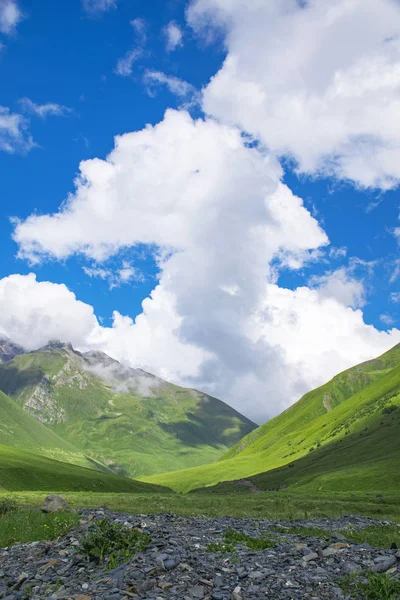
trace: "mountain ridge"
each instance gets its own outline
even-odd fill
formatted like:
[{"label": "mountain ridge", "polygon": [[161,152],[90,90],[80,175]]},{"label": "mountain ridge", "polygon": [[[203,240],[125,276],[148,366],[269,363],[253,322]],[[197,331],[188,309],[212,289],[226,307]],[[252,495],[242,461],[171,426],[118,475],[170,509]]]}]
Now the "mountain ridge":
[{"label": "mountain ridge", "polygon": [[0,365],[0,389],[23,410],[84,455],[104,465],[118,473],[132,477],[164,471],[171,467],[182,468],[215,461],[245,434],[257,427],[251,421],[221,401],[196,390],[179,387],[145,371],[125,366],[100,351],[78,352],[70,344],[53,340],[38,350],[19,354]]},{"label": "mountain ridge", "polygon": [[[388,428],[396,468],[400,467],[397,439],[399,431],[400,407],[400,343],[376,359],[355,366],[339,374],[322,386],[304,395],[300,400],[285,411],[244,437],[214,464],[178,472],[143,478],[143,480],[173,486],[175,490],[185,492],[198,488],[218,486],[224,481],[234,481],[244,478],[257,481],[257,474],[265,483],[271,480],[271,472],[288,467],[291,481],[300,461],[308,466],[311,459],[316,465],[318,456],[334,451],[338,461],[335,470],[345,469],[345,465],[338,464],[345,458],[332,444],[345,444],[346,438],[355,440],[353,445],[363,454],[367,453],[366,444],[368,430],[374,432],[374,439],[387,448],[388,440],[383,439]],[[330,402],[329,411],[324,401],[328,393]],[[274,479],[272,487],[263,489],[278,489]]]}]

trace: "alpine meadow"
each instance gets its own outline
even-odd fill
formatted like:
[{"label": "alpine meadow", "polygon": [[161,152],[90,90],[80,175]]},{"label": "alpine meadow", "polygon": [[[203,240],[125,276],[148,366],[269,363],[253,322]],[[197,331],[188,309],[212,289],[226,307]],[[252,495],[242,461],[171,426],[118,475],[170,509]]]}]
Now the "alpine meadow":
[{"label": "alpine meadow", "polygon": [[0,600],[400,600],[400,0],[69,0],[0,0]]}]

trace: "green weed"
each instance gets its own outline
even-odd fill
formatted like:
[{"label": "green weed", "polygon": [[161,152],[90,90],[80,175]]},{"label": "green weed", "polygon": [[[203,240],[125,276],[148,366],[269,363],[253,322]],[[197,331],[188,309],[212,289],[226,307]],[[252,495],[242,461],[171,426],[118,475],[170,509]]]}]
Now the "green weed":
[{"label": "green weed", "polygon": [[351,529],[341,531],[342,534],[346,536],[346,538],[360,544],[367,543],[374,547],[381,548],[390,548],[394,542],[400,548],[400,527],[398,526],[384,525],[386,526],[373,526],[360,530]]},{"label": "green weed", "polygon": [[7,513],[0,518],[0,547],[6,547],[18,542],[24,543],[28,542],[44,540],[52,540],[57,538],[64,534],[78,523],[79,517],[75,513],[67,512],[63,512],[55,514],[45,514],[37,510],[16,510]]},{"label": "green weed", "polygon": [[346,595],[351,593],[351,598],[355,598],[365,600],[397,600],[400,596],[400,581],[391,578],[387,575],[383,574],[376,574],[370,573],[365,580],[360,579],[356,576],[349,576],[342,581],[341,586]]},{"label": "green weed", "polygon": [[225,553],[234,553],[235,551],[235,547],[231,544],[215,543],[211,542],[206,548],[206,551],[209,552],[224,554]]},{"label": "green weed", "polygon": [[322,539],[326,539],[331,537],[330,533],[325,530],[317,528],[295,527],[291,528],[283,527],[275,527],[274,531],[278,533],[291,534],[303,536],[313,537]]},{"label": "green weed", "polygon": [[224,536],[224,540],[229,543],[232,544],[236,543],[240,544],[245,545],[250,549],[257,551],[275,547],[275,543],[267,538],[259,538],[251,537],[245,534],[236,532],[233,530],[228,530]]},{"label": "green weed", "polygon": [[107,519],[103,519],[94,524],[86,535],[82,540],[82,545],[88,560],[93,560],[97,562],[107,562],[109,568],[115,568],[119,564],[129,559],[139,551],[143,549],[150,543],[151,539],[149,535],[130,528],[117,523],[113,523]]}]

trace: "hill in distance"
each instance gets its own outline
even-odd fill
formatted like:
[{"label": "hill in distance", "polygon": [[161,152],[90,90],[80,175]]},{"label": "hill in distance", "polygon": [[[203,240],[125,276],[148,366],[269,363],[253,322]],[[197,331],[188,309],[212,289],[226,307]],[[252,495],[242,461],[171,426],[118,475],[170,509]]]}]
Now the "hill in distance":
[{"label": "hill in distance", "polygon": [[175,490],[187,492],[194,489],[215,486],[214,491],[229,491],[245,489],[241,483],[225,485],[220,482],[250,479],[256,487],[262,490],[277,490],[282,486],[289,486],[293,490],[297,489],[341,491],[358,490],[375,491],[400,489],[400,344],[378,358],[356,366],[339,374],[326,384],[306,394],[298,402],[276,417],[243,438],[216,463],[202,467],[146,478],[142,480],[172,486]]},{"label": "hill in distance", "polygon": [[143,483],[115,475],[104,473],[70,464],[64,463],[6,446],[0,445],[0,491],[45,491],[58,492],[75,491],[84,492],[141,493],[170,492],[170,490],[153,485]]},{"label": "hill in distance", "polygon": [[68,462],[85,467],[100,470],[111,473],[109,469],[86,456],[69,442],[64,440],[24,410],[10,398],[0,391],[0,444],[55,459],[64,462]]},{"label": "hill in distance", "polygon": [[94,460],[93,469],[104,465],[118,473],[131,477],[196,466],[214,461],[257,426],[223,402],[200,392],[174,385],[141,370],[126,367],[101,352],[78,353],[68,344],[53,342],[35,352],[25,353],[16,352],[14,357],[0,365],[0,388],[23,414],[32,419],[49,433],[41,448],[34,444],[25,448],[25,433],[14,427],[10,444],[10,427],[0,428],[0,442],[72,463],[88,467],[87,461]]}]

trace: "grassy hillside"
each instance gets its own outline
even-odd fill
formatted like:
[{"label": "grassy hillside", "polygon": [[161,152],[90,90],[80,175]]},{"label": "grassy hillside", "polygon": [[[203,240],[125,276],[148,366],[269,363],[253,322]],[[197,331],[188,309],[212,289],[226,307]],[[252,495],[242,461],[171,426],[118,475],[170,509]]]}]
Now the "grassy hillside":
[{"label": "grassy hillside", "polygon": [[118,472],[132,477],[205,464],[216,460],[241,438],[256,427],[253,423],[222,402],[197,391],[178,387],[142,371],[124,367],[103,354],[94,352],[83,355],[74,351],[70,345],[51,344],[40,351],[21,355],[0,366],[0,389],[9,395],[24,411],[43,423],[51,431],[86,455],[109,466]]},{"label": "grassy hillside", "polygon": [[0,444],[22,449],[42,455],[51,458],[91,468],[97,468],[101,470],[107,471],[106,467],[98,464],[88,458],[71,444],[60,437],[26,412],[2,392],[0,392]]},{"label": "grassy hillside", "polygon": [[[208,466],[142,479],[171,486],[180,491],[215,485],[220,482],[236,480],[264,473],[258,480],[262,489],[278,489],[281,482],[287,485],[309,485],[313,488],[328,485],[337,490],[346,489],[352,483],[376,490],[384,483],[391,488],[398,487],[400,482],[396,474],[400,465],[398,450],[400,427],[400,346],[398,345],[378,359],[353,368],[339,375],[327,384],[305,395],[298,403],[245,438],[217,463]],[[287,469],[270,472],[285,465]]]},{"label": "grassy hillside", "polygon": [[168,492],[165,489],[120,477],[116,475],[108,474],[57,461],[33,454],[28,453],[18,449],[0,445],[0,491],[45,491],[58,492],[67,491],[127,493]]},{"label": "grassy hillside", "polygon": [[[339,374],[326,384],[306,394],[299,401],[277,417],[258,428],[245,437],[221,458],[225,459],[253,454],[269,448],[278,440],[285,436],[291,435],[295,431],[305,428],[319,417],[326,414],[361,390],[367,387],[385,375],[394,367],[400,364],[400,343],[393,348],[379,357],[356,366]],[[295,456],[297,453],[294,447],[288,455]]]}]

